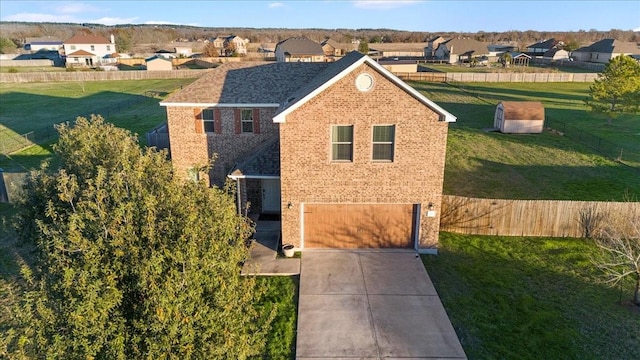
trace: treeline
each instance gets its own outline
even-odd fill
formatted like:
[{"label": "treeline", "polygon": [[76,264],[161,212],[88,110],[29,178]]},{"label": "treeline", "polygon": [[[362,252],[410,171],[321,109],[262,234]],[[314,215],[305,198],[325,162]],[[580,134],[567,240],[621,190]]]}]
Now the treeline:
[{"label": "treeline", "polygon": [[425,42],[430,38],[440,35],[446,38],[461,37],[471,38],[488,43],[509,43],[523,47],[545,39],[555,38],[581,45],[586,45],[605,38],[614,38],[621,41],[640,42],[640,33],[629,30],[612,29],[608,31],[584,30],[573,32],[537,31],[533,30],[519,31],[463,33],[457,32],[413,32],[388,29],[308,29],[262,28],[240,28],[199,27],[172,25],[126,25],[108,26],[96,24],[48,23],[0,22],[0,37],[12,40],[19,48],[26,37],[50,36],[65,40],[77,34],[93,34],[108,37],[113,33],[116,37],[120,51],[133,51],[140,46],[155,46],[159,48],[174,41],[187,41],[194,42],[225,34],[232,34],[247,38],[253,43],[275,43],[290,37],[302,36],[318,41],[330,38],[341,43],[350,43],[353,39],[365,40],[370,43],[414,43]]}]

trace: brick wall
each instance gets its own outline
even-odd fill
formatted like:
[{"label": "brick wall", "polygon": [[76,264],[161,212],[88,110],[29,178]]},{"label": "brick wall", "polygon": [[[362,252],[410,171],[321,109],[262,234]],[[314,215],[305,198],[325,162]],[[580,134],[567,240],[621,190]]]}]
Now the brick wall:
[{"label": "brick wall", "polygon": [[[301,246],[300,203],[422,203],[419,246],[423,248],[434,247],[437,243],[448,123],[438,122],[438,115],[369,67],[364,64],[290,114],[280,126],[281,153],[282,223],[282,242]],[[354,161],[349,163],[332,163],[330,159],[330,124],[354,125]],[[395,154],[393,163],[375,163],[371,162],[372,144],[372,128],[373,124],[395,124]],[[354,85],[356,76],[365,71],[374,76],[375,86],[368,92],[359,92]],[[437,217],[426,217],[427,206],[430,202],[434,204]],[[290,210],[286,206],[289,202],[293,205]]]},{"label": "brick wall", "polygon": [[221,133],[198,133],[196,126],[200,120],[196,119],[201,109],[186,107],[167,107],[167,114],[169,129],[172,161],[174,168],[180,174],[188,178],[188,170],[196,166],[203,166],[217,153],[217,158],[209,174],[210,184],[220,185],[224,183],[227,174],[235,164],[249,154],[257,147],[269,139],[278,134],[277,125],[273,123],[272,118],[276,108],[259,108],[259,133],[251,134],[236,134],[235,108],[219,108],[215,115],[221,118]]}]

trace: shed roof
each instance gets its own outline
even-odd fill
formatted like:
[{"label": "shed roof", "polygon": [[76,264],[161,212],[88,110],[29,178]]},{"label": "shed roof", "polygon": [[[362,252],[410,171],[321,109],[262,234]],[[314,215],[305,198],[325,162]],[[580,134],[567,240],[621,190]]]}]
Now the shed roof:
[{"label": "shed roof", "polygon": [[504,121],[513,120],[537,120],[544,121],[545,117],[544,107],[541,102],[509,101],[502,101],[498,106],[502,105],[504,116]]}]

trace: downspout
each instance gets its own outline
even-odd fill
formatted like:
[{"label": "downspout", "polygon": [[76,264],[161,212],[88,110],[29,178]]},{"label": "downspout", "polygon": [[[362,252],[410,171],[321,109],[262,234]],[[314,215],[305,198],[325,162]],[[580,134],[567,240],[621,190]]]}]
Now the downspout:
[{"label": "downspout", "polygon": [[241,187],[241,182],[240,178],[236,178],[236,187],[237,213],[240,215],[242,215]]}]

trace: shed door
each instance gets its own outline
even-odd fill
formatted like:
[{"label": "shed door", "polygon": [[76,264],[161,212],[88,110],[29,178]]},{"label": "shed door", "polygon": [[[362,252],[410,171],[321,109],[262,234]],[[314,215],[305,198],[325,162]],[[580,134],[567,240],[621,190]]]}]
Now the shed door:
[{"label": "shed door", "polygon": [[304,248],[413,248],[414,244],[417,213],[417,205],[411,204],[304,204]]}]

